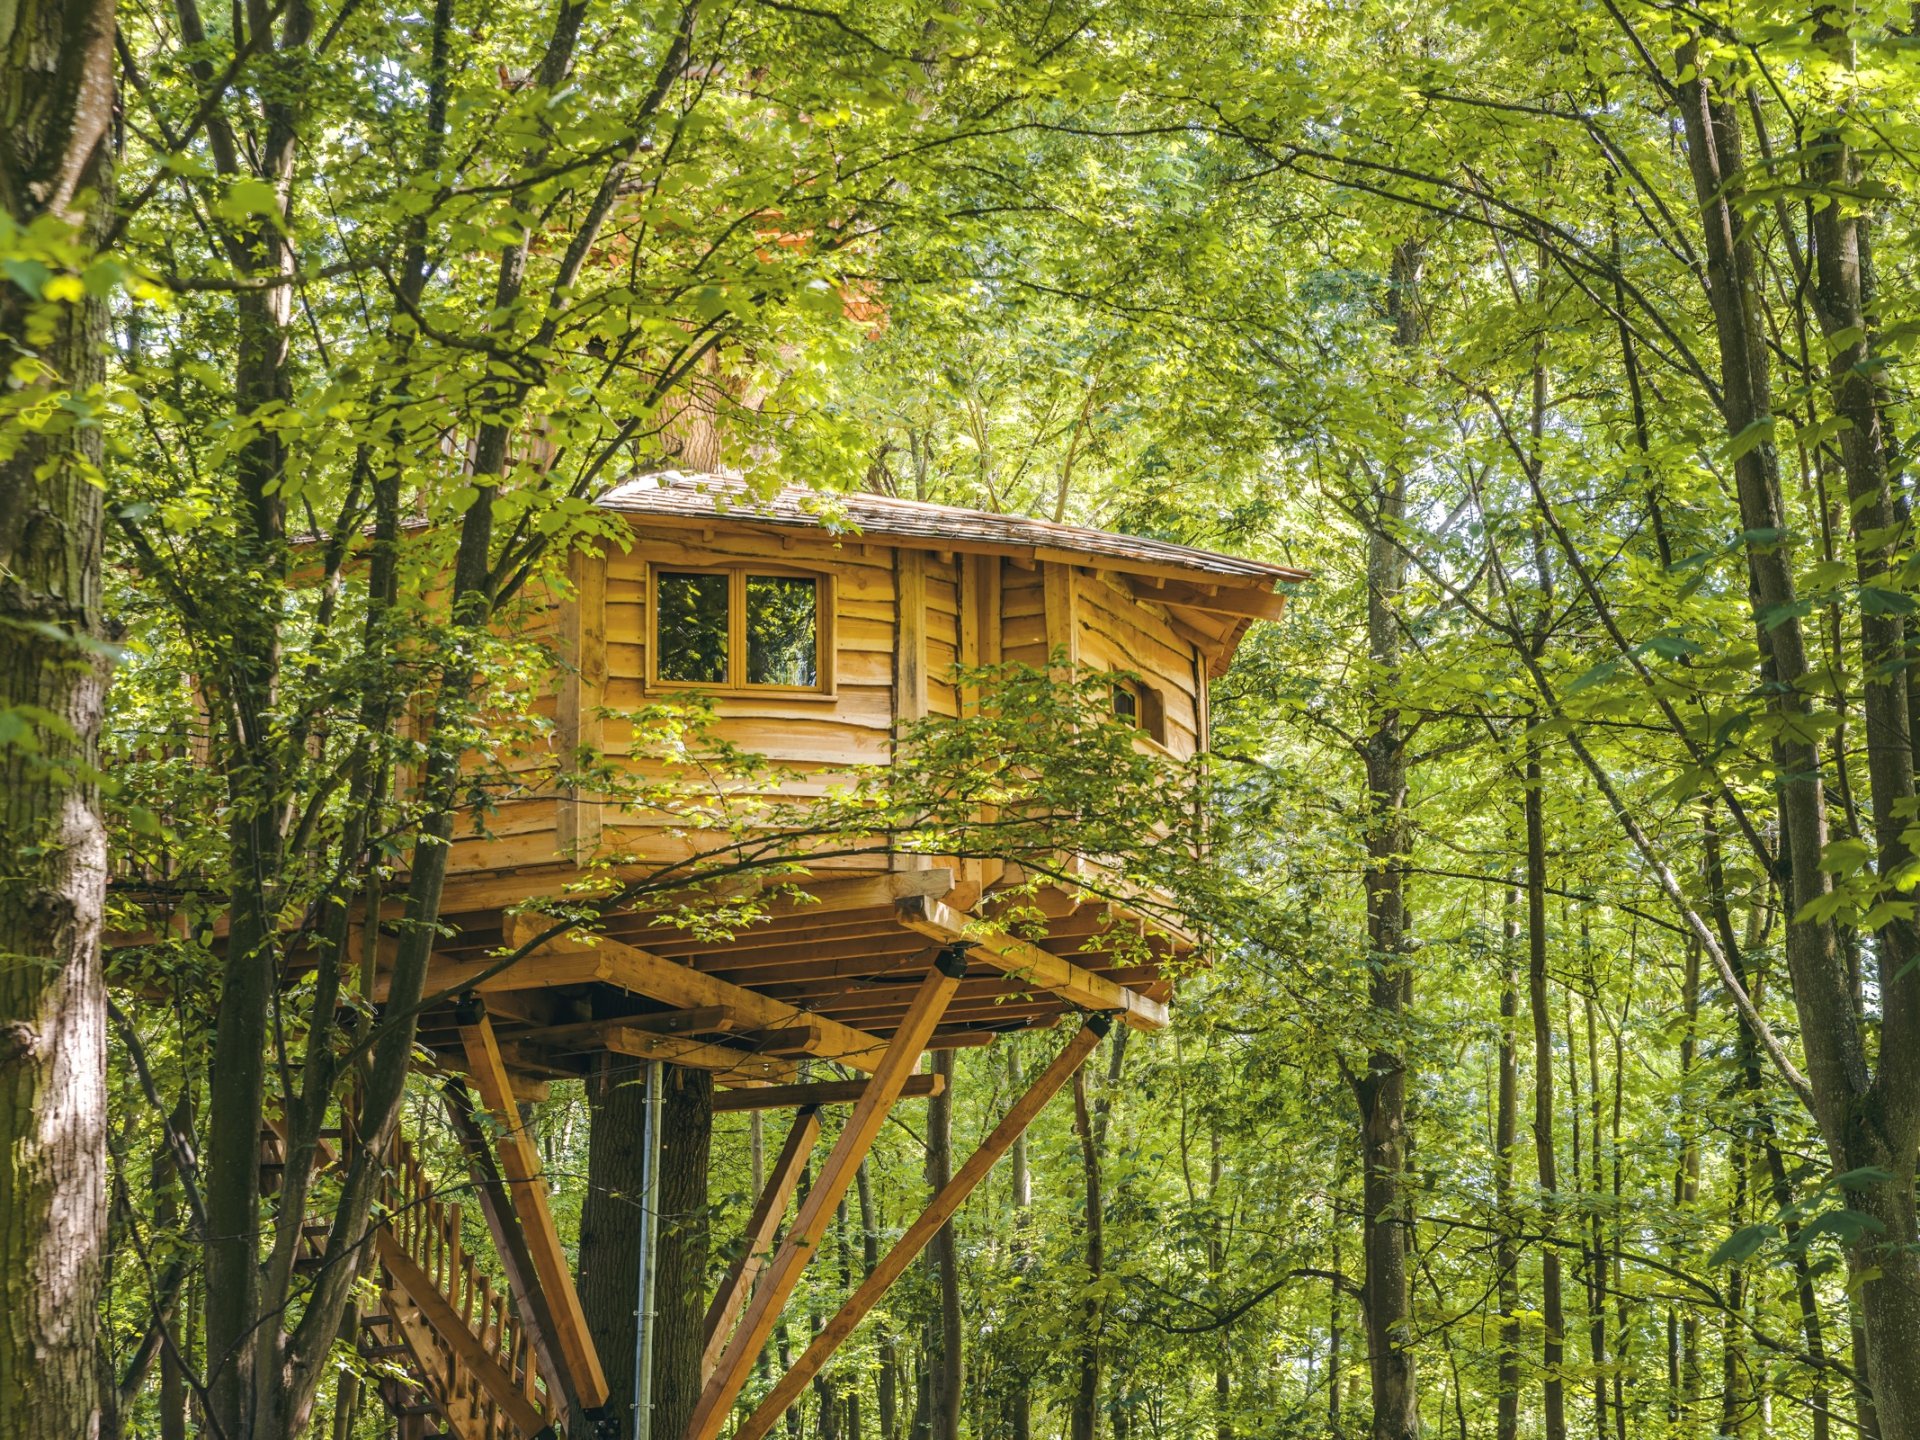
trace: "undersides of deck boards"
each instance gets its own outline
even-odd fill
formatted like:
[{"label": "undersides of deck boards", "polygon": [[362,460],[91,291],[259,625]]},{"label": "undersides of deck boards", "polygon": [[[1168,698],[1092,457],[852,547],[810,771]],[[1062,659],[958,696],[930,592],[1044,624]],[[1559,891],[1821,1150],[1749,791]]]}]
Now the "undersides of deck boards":
[{"label": "undersides of deck boards", "polygon": [[445,1069],[460,1070],[460,1003],[477,995],[490,1015],[507,1070],[522,1093],[535,1093],[546,1080],[585,1076],[602,1053],[711,1070],[723,1087],[793,1085],[807,1057],[869,1071],[909,1011],[916,990],[943,949],[965,948],[969,963],[928,1043],[931,1049],[982,1046],[1011,1031],[1051,1027],[1071,1013],[1111,1011],[1141,1028],[1158,1028],[1185,945],[1146,935],[1140,919],[1108,904],[1078,904],[1057,888],[1019,897],[1020,918],[995,920],[996,897],[977,899],[971,912],[948,904],[953,872],[939,869],[829,879],[814,886],[819,899],[784,898],[765,916],[720,938],[625,910],[573,929],[536,912],[498,907],[449,914],[426,984],[433,1002],[421,1017],[419,1042]]}]

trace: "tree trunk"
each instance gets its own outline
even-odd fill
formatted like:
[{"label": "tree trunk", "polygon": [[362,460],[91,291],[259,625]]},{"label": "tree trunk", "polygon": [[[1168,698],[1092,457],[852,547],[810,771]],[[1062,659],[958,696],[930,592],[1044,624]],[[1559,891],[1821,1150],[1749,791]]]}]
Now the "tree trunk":
[{"label": "tree trunk", "polygon": [[[887,1316],[884,1312],[877,1317],[879,1362],[876,1386],[880,1440],[894,1440],[897,1433],[897,1350]],[[861,1218],[863,1259],[866,1272],[871,1273],[880,1262],[879,1219],[867,1161],[863,1161],[856,1172],[856,1186]]]},{"label": "tree trunk", "polygon": [[[928,1259],[935,1283],[936,1323],[931,1329],[927,1367],[930,1440],[959,1440],[964,1358],[956,1238],[952,1220],[947,1221],[928,1244]],[[926,1176],[930,1189],[936,1193],[952,1181],[953,1171],[952,1110],[953,1050],[934,1051],[933,1071],[945,1080],[943,1091],[929,1101]]]},{"label": "tree trunk", "polygon": [[[15,446],[0,463],[0,730],[21,730],[0,744],[0,1043],[0,1415],[10,1440],[72,1440],[97,1434],[102,1423],[96,1342],[107,1230],[105,996],[99,951],[107,856],[98,802],[97,751],[107,678],[100,615],[103,431],[74,419],[97,408],[105,378],[107,301],[90,295],[46,303],[15,281],[0,280],[0,338],[19,389],[8,401],[32,406],[8,423]],[[10,162],[0,182],[10,221],[23,228],[50,219],[69,225],[83,250],[98,246],[114,207],[112,119],[115,12],[111,0],[23,0],[0,15],[0,139]],[[13,252],[8,248],[22,275],[40,256]]]},{"label": "tree trunk", "polygon": [[[646,1093],[644,1081],[630,1062],[608,1056],[588,1083],[590,1114],[588,1185],[581,1216],[578,1274],[580,1301],[609,1386],[609,1408],[622,1438],[632,1436],[637,1296],[642,1259]],[[712,1109],[709,1073],[667,1065],[663,1071],[659,1195],[660,1227],[655,1286],[652,1434],[659,1440],[672,1440],[683,1431],[699,1392],[707,1241],[707,1171]]]},{"label": "tree trunk", "polygon": [[1534,1137],[1545,1243],[1542,1248],[1543,1385],[1544,1433],[1546,1440],[1566,1440],[1563,1364],[1565,1324],[1560,1257],[1553,1233],[1558,1185],[1554,1124],[1553,1040],[1547,988],[1547,943],[1545,906],[1546,866],[1541,765],[1536,744],[1529,740],[1525,771],[1526,887],[1529,970],[1528,986],[1533,1038]]},{"label": "tree trunk", "polygon": [[652,1434],[656,1440],[675,1440],[684,1433],[703,1386],[701,1367],[704,1316],[707,1306],[708,1194],[713,1108],[713,1077],[710,1071],[666,1066],[663,1100],[660,1181],[661,1229],[657,1271]]},{"label": "tree trunk", "polygon": [[1520,1378],[1520,1341],[1517,1228],[1519,1219],[1514,1212],[1514,1154],[1517,1143],[1517,1069],[1516,1036],[1518,1001],[1515,957],[1518,935],[1518,890],[1509,890],[1503,927],[1500,1012],[1501,1034],[1499,1049],[1495,1141],[1495,1205],[1499,1231],[1495,1257],[1500,1324],[1497,1375],[1496,1440],[1517,1440]]},{"label": "tree trunk", "polygon": [[[1407,1176],[1410,1142],[1406,1119],[1406,1071],[1398,1036],[1412,1002],[1412,973],[1406,959],[1408,926],[1405,887],[1409,835],[1406,812],[1407,754],[1405,729],[1398,707],[1388,698],[1378,701],[1364,749],[1367,793],[1365,810],[1366,904],[1370,965],[1369,1002],[1380,1035],[1354,1088],[1361,1114],[1363,1252],[1365,1263],[1362,1310],[1367,1333],[1373,1396],[1372,1440],[1418,1440],[1419,1426],[1416,1359],[1411,1337],[1411,1290],[1408,1257],[1413,1220]],[[1395,610],[1408,572],[1399,532],[1406,512],[1406,475],[1396,469],[1375,497],[1368,539],[1368,639],[1370,658],[1383,675],[1383,694],[1390,695],[1401,661],[1400,618]],[[1397,346],[1409,350],[1418,340],[1417,295],[1423,250],[1410,242],[1395,250],[1389,295]]]},{"label": "tree trunk", "polygon": [[586,1084],[589,1112],[587,1187],[582,1203],[578,1246],[577,1287],[581,1305],[609,1387],[608,1412],[617,1425],[615,1440],[631,1440],[636,1330],[636,1306],[643,1234],[645,1095],[644,1064],[604,1054]]},{"label": "tree trunk", "polygon": [[[1104,1272],[1104,1210],[1098,1145],[1088,1099],[1084,1067],[1075,1070],[1073,1084],[1075,1132],[1079,1140],[1083,1171],[1087,1283],[1091,1289]],[[1069,1440],[1094,1440],[1100,1379],[1099,1304],[1091,1297],[1083,1305],[1082,1323],[1084,1328],[1075,1359],[1075,1385],[1069,1413]]]},{"label": "tree trunk", "polygon": [[[1009,1156],[1009,1174],[1015,1243],[1014,1264],[1016,1275],[1024,1279],[1031,1265],[1026,1229],[1031,1222],[1032,1190],[1026,1135],[1024,1131],[1014,1140]],[[1007,1415],[1010,1440],[1031,1440],[1031,1401],[1029,1376],[1023,1363],[1010,1378],[1007,1400]],[[1017,1095],[1024,1091],[1017,1035],[1006,1042],[1010,1093]]]},{"label": "tree trunk", "polygon": [[[1877,1219],[1885,1233],[1864,1238],[1849,1250],[1866,1337],[1875,1408],[1884,1440],[1913,1440],[1920,1435],[1920,1369],[1909,1358],[1920,1349],[1920,1228],[1914,1197],[1916,1160],[1920,1158],[1920,970],[1900,958],[1914,941],[1904,924],[1877,933],[1883,992],[1879,1075],[1873,1074],[1846,964],[1825,904],[1833,878],[1819,866],[1827,838],[1824,790],[1809,697],[1818,692],[1796,607],[1790,523],[1784,508],[1773,441],[1769,359],[1760,299],[1762,277],[1751,231],[1739,218],[1745,142],[1735,107],[1719,95],[1697,41],[1689,39],[1679,49],[1687,159],[1701,213],[1709,296],[1719,345],[1724,417],[1728,433],[1747,447],[1733,463],[1747,551],[1752,607],[1779,723],[1773,743],[1784,844],[1788,962],[1816,1121],[1837,1171],[1879,1170],[1889,1177],[1849,1190],[1849,1205]],[[1894,694],[1892,676],[1904,677],[1904,660],[1888,667],[1862,695],[1877,717],[1869,720],[1868,752],[1881,864],[1902,856],[1900,802],[1912,792],[1912,757],[1896,758],[1889,740],[1907,721],[1883,712]],[[1824,306],[1844,304],[1847,274],[1859,280],[1859,231],[1830,234],[1819,277]],[[1864,525],[1872,524],[1880,504],[1868,467],[1850,466],[1849,484],[1863,483]],[[1862,625],[1870,657],[1885,648],[1884,627]],[[1883,560],[1871,543],[1855,557],[1864,576]],[[1851,387],[1842,386],[1835,403],[1859,408]]]}]

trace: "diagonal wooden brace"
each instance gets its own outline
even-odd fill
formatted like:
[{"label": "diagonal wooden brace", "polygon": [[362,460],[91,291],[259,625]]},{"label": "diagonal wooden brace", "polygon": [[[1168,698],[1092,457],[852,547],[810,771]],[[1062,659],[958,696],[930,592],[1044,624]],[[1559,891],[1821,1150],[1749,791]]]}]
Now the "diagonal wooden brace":
[{"label": "diagonal wooden brace", "polygon": [[732,1440],[762,1440],[901,1275],[1051,1099],[1087,1059],[1111,1027],[1108,1015],[1093,1015],[986,1138],[953,1179],[935,1195],[925,1211],[901,1237],[819,1333],[802,1356],[733,1435]]},{"label": "diagonal wooden brace", "polygon": [[528,1243],[512,1208],[508,1187],[500,1175],[486,1130],[474,1115],[472,1097],[458,1078],[449,1078],[442,1091],[448,1117],[467,1157],[471,1185],[494,1243],[496,1254],[526,1334],[538,1359],[540,1371],[572,1406],[586,1408],[565,1388],[571,1383],[557,1341],[552,1309],[538,1280]]},{"label": "diagonal wooden brace", "polygon": [[471,998],[460,1008],[459,1031],[466,1053],[468,1073],[479,1101],[496,1119],[495,1149],[533,1264],[536,1280],[553,1315],[555,1344],[565,1372],[562,1383],[583,1408],[592,1409],[606,1403],[609,1391],[552,1215],[537,1150],[521,1123],[497,1041],[483,1004]]},{"label": "diagonal wooden brace", "polygon": [[917,1062],[966,969],[964,948],[956,946],[942,951],[908,1008],[800,1209],[786,1238],[765,1271],[743,1317],[705,1387],[688,1425],[684,1440],[715,1440],[790,1296],[887,1115]]},{"label": "diagonal wooden brace", "polygon": [[732,1328],[772,1250],[777,1230],[821,1131],[819,1106],[808,1105],[798,1112],[746,1227],[746,1248],[717,1291],[705,1319],[701,1377],[703,1384],[717,1366]]}]

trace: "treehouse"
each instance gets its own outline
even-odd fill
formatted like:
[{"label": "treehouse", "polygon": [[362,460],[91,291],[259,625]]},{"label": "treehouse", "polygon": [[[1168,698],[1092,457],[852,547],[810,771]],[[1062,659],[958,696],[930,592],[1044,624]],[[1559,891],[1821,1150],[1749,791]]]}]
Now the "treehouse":
[{"label": "treehouse", "polygon": [[[865,494],[817,505],[796,491],[763,500],[725,476],[668,475],[629,481],[597,502],[626,533],[570,556],[570,582],[527,617],[561,656],[558,692],[536,702],[553,736],[544,768],[527,756],[529,781],[501,799],[483,830],[455,839],[419,1038],[435,1067],[455,1078],[477,1183],[513,1294],[475,1299],[471,1259],[460,1265],[457,1227],[404,1163],[395,1168],[397,1228],[380,1241],[391,1351],[411,1357],[413,1409],[446,1434],[517,1436],[611,1402],[547,1207],[537,1151],[520,1131],[515,1100],[610,1054],[712,1071],[720,1110],[789,1108],[798,1118],[750,1223],[749,1246],[708,1310],[701,1402],[683,1440],[763,1436],[883,1291],[1115,1022],[1150,1031],[1164,1026],[1180,935],[1156,928],[1123,953],[1102,938],[1130,924],[1127,906],[986,855],[943,859],[884,835],[779,876],[778,896],[720,935],[646,902],[621,904],[619,885],[698,860],[700,827],[663,818],[613,782],[641,760],[648,708],[698,695],[710,701],[712,739],[773,762],[785,802],[826,793],[859,766],[887,766],[904,727],[930,716],[962,717],[979,698],[965,676],[1004,662],[1110,670],[1113,712],[1137,728],[1137,745],[1183,759],[1207,746],[1209,690],[1252,621],[1279,618],[1289,569],[1147,539]],[[920,1068],[928,1050],[986,1044],[1011,1029],[1054,1026],[1071,1015],[1076,1031],[976,1154],[750,1417],[734,1411],[782,1307],[890,1107],[940,1083]],[[601,867],[614,895],[587,924],[538,913]],[[777,1246],[774,1239],[821,1127],[821,1106],[851,1106]],[[1017,887],[1046,925],[1014,934],[993,924],[1000,897]],[[573,768],[583,751],[605,757],[597,769]],[[394,940],[372,942],[383,969]]]}]

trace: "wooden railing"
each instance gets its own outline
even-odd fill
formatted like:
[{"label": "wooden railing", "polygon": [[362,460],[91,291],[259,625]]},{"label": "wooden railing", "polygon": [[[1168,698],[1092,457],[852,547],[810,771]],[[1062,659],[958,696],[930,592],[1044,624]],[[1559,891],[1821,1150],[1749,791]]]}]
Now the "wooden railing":
[{"label": "wooden railing", "polygon": [[389,1218],[376,1235],[380,1278],[394,1343],[405,1344],[418,1383],[439,1409],[448,1433],[462,1440],[522,1440],[565,1425],[557,1389],[543,1377],[510,1295],[481,1272],[463,1242],[460,1205],[441,1201],[408,1142],[400,1138],[385,1173],[381,1202]]}]

